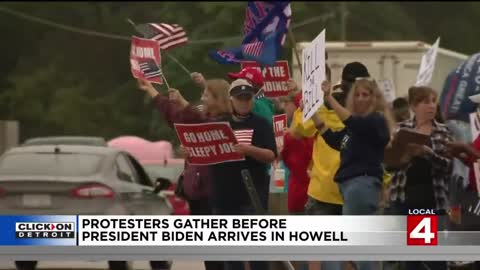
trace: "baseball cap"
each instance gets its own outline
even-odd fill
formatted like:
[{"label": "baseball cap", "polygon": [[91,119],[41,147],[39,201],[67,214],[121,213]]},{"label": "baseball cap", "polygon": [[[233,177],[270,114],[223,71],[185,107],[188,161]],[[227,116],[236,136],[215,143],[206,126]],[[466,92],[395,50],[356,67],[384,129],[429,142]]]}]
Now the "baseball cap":
[{"label": "baseball cap", "polygon": [[359,62],[353,62],[349,63],[343,68],[342,73],[342,81],[353,83],[357,77],[370,77],[370,75],[366,66]]},{"label": "baseball cap", "polygon": [[230,96],[250,95],[252,96],[255,95],[256,90],[247,80],[243,79],[238,79],[231,83],[231,85],[229,91]]},{"label": "baseball cap", "polygon": [[244,79],[250,81],[253,85],[255,87],[259,88],[263,87],[264,83],[264,81],[262,73],[257,69],[253,67],[247,67],[243,69],[238,73],[228,73],[228,76],[233,79]]}]

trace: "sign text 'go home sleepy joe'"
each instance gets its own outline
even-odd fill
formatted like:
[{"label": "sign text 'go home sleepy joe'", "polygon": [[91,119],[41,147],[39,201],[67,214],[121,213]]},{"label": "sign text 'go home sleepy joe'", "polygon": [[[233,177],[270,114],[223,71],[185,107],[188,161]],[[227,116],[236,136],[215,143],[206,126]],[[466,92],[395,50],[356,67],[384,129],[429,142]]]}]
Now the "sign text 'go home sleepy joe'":
[{"label": "sign text 'go home sleepy joe'", "polygon": [[215,123],[189,124],[175,124],[175,129],[181,144],[189,154],[189,162],[194,165],[210,165],[224,162],[244,160],[244,156],[235,151],[234,147],[237,143],[236,137],[228,122],[217,122]]}]

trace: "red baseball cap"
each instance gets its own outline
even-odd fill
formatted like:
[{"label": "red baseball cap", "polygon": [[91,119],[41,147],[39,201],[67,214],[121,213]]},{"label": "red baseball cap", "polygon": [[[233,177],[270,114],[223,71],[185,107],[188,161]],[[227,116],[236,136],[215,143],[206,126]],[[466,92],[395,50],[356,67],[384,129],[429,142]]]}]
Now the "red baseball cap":
[{"label": "red baseball cap", "polygon": [[264,85],[264,80],[261,72],[257,69],[253,67],[247,67],[243,69],[238,73],[228,73],[228,76],[233,79],[246,79],[246,80],[251,82],[253,86],[260,88]]}]

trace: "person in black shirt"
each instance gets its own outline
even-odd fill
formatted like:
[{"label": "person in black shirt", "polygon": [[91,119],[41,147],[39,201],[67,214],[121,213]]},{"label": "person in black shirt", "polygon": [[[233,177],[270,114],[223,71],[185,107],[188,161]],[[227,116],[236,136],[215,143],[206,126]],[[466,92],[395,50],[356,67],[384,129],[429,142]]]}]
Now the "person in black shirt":
[{"label": "person in black shirt", "polygon": [[[220,215],[253,215],[257,214],[251,202],[245,186],[242,180],[241,171],[244,169],[248,169],[253,179],[254,185],[259,196],[263,208],[268,210],[269,178],[267,171],[267,165],[276,159],[277,153],[276,144],[272,125],[265,119],[257,115],[252,113],[254,95],[255,89],[250,83],[243,79],[238,79],[230,85],[230,91],[233,113],[229,122],[236,135],[239,144],[235,145],[235,150],[245,156],[245,160],[237,162],[229,162],[213,165],[213,199],[214,213]],[[244,270],[244,262],[236,261],[234,262],[226,262],[225,269],[236,270]],[[256,261],[250,263],[251,270],[268,270],[268,262]]]},{"label": "person in black shirt", "polygon": [[[377,212],[381,196],[383,177],[383,167],[384,151],[390,140],[395,125],[387,104],[376,82],[370,78],[357,78],[347,96],[345,109],[331,94],[331,87],[330,82],[326,81],[321,85],[325,95],[325,99],[343,122],[345,126],[343,130],[335,132],[327,128],[316,115],[312,118],[318,130],[329,146],[340,151],[340,166],[334,178],[339,186],[344,202],[342,209],[342,215],[372,215]],[[374,269],[375,262],[355,262],[357,270],[367,270]]]}]

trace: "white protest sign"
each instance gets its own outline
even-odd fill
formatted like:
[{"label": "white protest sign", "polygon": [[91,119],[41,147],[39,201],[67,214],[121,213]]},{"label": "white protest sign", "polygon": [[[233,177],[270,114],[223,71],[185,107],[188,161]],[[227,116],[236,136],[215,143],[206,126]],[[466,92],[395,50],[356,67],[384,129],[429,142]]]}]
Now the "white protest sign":
[{"label": "white protest sign", "polygon": [[325,79],[325,29],[310,43],[308,47],[303,50],[302,75],[302,94],[304,107],[303,110],[303,120],[304,122],[311,118],[313,115],[320,107],[323,103],[323,93],[320,86]]},{"label": "white protest sign", "polygon": [[432,78],[435,66],[436,57],[437,55],[439,46],[440,38],[438,38],[434,44],[432,46],[422,57],[421,64],[419,70],[416,81],[415,86],[428,86]]},{"label": "white protest sign", "polygon": [[393,83],[390,79],[386,79],[382,80],[379,80],[378,83],[380,88],[383,92],[385,99],[388,103],[390,103],[394,101],[396,97],[395,93],[395,89]]}]

